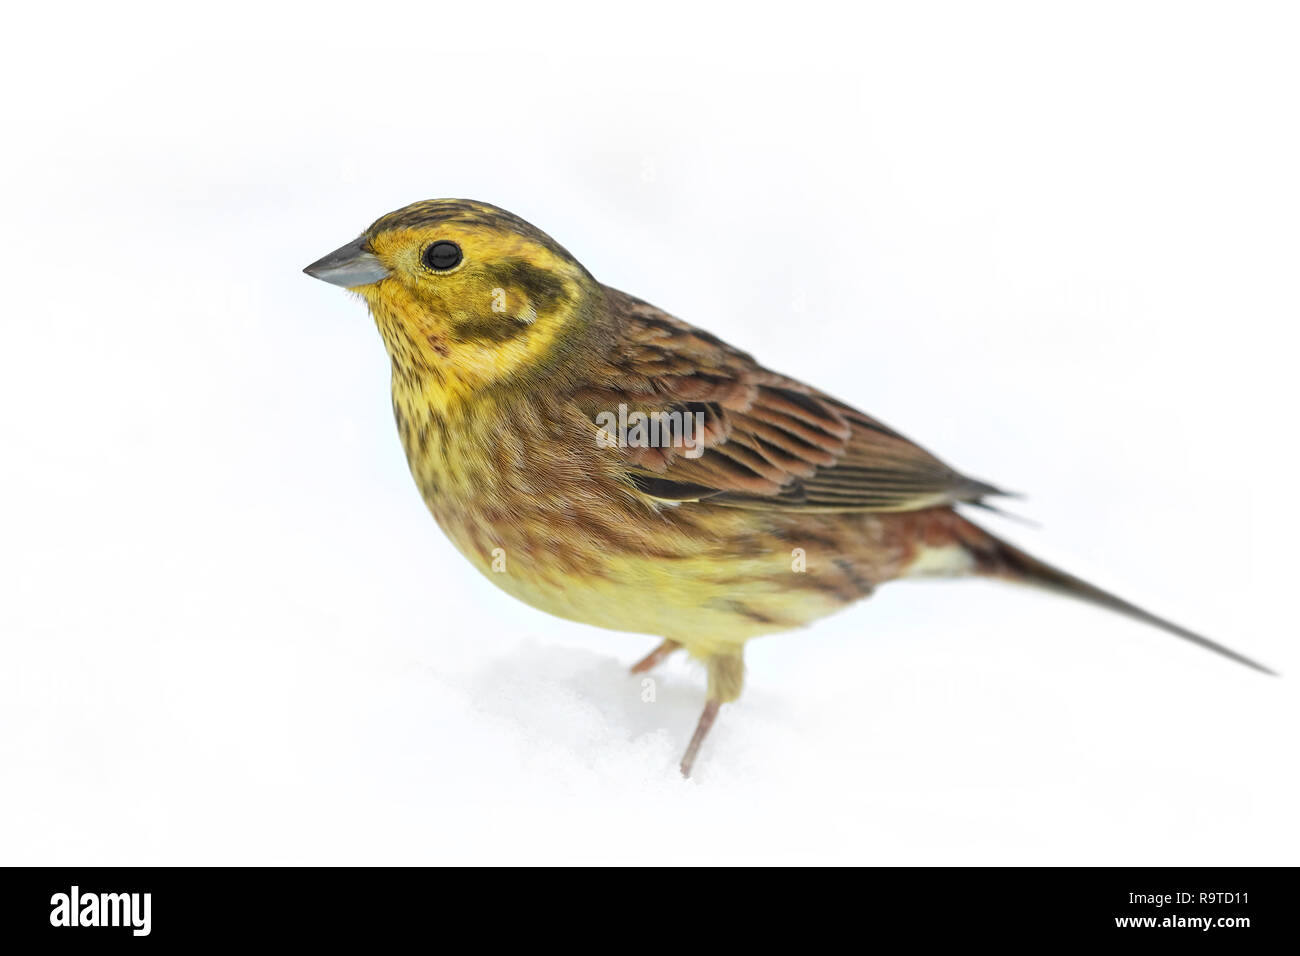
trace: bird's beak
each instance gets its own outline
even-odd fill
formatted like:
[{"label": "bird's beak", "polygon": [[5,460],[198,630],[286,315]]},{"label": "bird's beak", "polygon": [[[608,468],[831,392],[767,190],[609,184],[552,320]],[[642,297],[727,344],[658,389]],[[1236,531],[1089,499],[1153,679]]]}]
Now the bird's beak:
[{"label": "bird's beak", "polygon": [[334,251],[308,266],[303,271],[308,275],[341,287],[353,288],[377,282],[389,275],[388,269],[370,252],[363,248],[364,238],[359,238]]}]

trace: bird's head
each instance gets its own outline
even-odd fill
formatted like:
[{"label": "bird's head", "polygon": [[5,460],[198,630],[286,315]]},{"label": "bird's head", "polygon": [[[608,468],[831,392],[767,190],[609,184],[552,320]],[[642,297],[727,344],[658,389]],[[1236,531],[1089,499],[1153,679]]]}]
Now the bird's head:
[{"label": "bird's head", "polygon": [[426,385],[448,402],[506,380],[563,366],[598,325],[600,286],[574,258],[546,234],[509,212],[484,203],[444,199],[415,203],[381,217],[358,238],[304,269],[309,275],[356,292],[366,299],[398,373],[427,380]]}]

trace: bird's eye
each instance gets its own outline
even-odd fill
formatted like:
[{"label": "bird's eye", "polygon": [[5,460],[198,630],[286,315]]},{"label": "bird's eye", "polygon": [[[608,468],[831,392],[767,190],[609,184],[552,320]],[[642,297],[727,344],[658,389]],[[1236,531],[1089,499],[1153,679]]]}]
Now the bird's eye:
[{"label": "bird's eye", "polygon": [[462,251],[457,243],[447,240],[441,240],[433,243],[425,249],[422,258],[425,265],[429,268],[436,271],[447,271],[458,265],[462,259]]}]

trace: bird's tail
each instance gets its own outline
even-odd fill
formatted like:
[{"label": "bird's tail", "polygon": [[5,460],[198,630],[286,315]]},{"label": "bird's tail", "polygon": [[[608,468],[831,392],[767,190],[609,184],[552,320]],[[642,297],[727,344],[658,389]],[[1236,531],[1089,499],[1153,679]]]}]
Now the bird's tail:
[{"label": "bird's tail", "polygon": [[1274,671],[1235,651],[1135,605],[1115,595],[1040,560],[996,537],[963,517],[957,516],[964,526],[957,537],[962,545],[975,558],[975,573],[1034,586],[1099,606],[1154,626],[1208,650],[1266,674],[1275,675]]}]

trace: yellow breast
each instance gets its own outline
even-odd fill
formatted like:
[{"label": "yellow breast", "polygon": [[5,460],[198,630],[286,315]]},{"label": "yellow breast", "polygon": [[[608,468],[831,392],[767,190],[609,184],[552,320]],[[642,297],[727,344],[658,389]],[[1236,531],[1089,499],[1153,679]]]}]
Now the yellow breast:
[{"label": "yellow breast", "polygon": [[563,408],[489,397],[442,414],[425,403],[423,395],[394,378],[394,408],[411,471],[431,512],[457,548],[495,584],[533,607],[564,618],[609,629],[671,637],[702,656],[756,636],[800,626],[843,605],[849,596],[829,588],[808,587],[797,552],[760,513],[693,503],[673,506],[648,498],[622,482],[611,452],[578,437],[586,426]]}]

